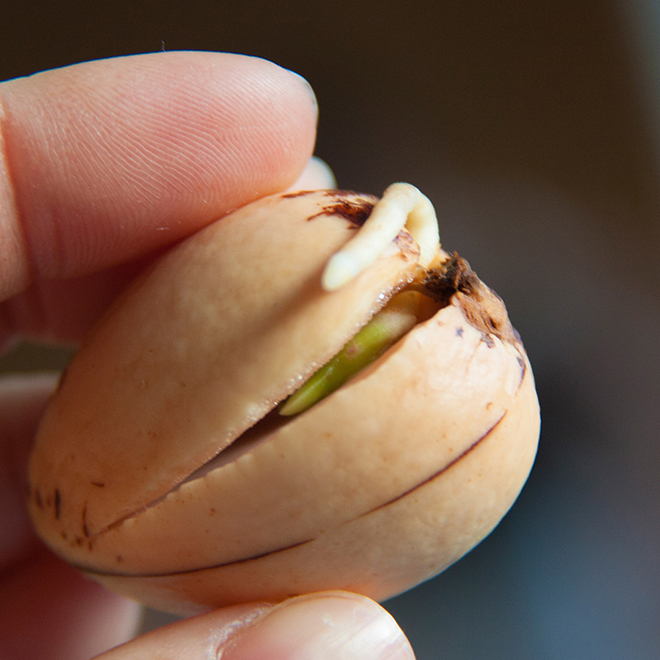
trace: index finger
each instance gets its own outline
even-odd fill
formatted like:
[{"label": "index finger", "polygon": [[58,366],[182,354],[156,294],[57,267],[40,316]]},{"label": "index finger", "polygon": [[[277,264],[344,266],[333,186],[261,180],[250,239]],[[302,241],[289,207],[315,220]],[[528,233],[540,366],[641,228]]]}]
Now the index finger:
[{"label": "index finger", "polygon": [[315,139],[316,107],[309,86],[298,76],[264,60],[236,55],[193,52],[169,52],[90,62],[0,84],[0,300],[16,294],[36,280],[80,276],[132,260],[178,240],[234,208],[287,187],[298,177],[311,155]]}]

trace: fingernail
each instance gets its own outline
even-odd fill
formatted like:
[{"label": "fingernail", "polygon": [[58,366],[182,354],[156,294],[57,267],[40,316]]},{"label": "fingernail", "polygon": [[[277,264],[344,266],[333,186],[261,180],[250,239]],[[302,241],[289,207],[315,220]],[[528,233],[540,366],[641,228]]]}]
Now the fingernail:
[{"label": "fingernail", "polygon": [[222,660],[253,660],[258,657],[273,660],[414,660],[414,654],[407,640],[393,618],[373,601],[355,595],[334,593],[326,596],[310,596],[292,599],[279,605],[253,625],[241,631],[222,651],[218,657]]}]

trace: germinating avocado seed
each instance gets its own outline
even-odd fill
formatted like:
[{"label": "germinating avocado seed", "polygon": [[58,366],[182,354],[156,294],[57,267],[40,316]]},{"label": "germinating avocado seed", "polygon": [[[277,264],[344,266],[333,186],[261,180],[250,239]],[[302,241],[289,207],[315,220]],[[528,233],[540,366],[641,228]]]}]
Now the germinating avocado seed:
[{"label": "germinating avocado seed", "polygon": [[248,601],[278,601],[295,594],[334,589],[351,590],[382,601],[433,576],[464,555],[495,527],[519,494],[534,461],[539,431],[539,410],[530,363],[500,299],[480,281],[461,257],[441,250],[433,205],[415,187],[396,183],[381,198],[335,190],[275,194],[241,208],[182,242],[139,278],[110,309],[72,361],[42,420],[30,466],[29,507],[36,529],[53,550],[107,587],[158,608],[184,614]]}]

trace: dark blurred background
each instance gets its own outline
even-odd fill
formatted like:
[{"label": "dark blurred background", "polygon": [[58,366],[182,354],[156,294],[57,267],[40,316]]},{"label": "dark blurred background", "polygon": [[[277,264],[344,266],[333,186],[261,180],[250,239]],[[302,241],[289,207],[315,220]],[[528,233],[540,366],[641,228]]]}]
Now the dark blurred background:
[{"label": "dark blurred background", "polygon": [[[439,577],[386,604],[409,635],[420,659],[657,660],[660,656],[660,450],[657,442],[660,395],[660,7],[658,0],[480,0],[339,1],[335,2],[186,0],[77,2],[4,0],[0,9],[0,77],[4,79],[91,59],[165,49],[202,49],[240,52],[267,58],[304,75],[316,89],[321,111],[317,154],[331,164],[341,187],[379,194],[391,181],[406,180],[417,185],[435,202],[444,246],[466,256],[483,279],[503,296],[534,364],[543,414],[543,431],[537,463],[519,501],[496,531],[468,556]],[[65,351],[23,345],[0,362],[2,371],[61,367],[69,357]]]}]

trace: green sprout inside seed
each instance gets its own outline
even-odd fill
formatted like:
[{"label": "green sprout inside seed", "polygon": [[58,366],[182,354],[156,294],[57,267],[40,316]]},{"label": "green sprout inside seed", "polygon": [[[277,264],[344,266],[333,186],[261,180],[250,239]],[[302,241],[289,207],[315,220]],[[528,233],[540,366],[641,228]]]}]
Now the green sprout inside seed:
[{"label": "green sprout inside seed", "polygon": [[348,341],[337,355],[312,375],[306,383],[286,400],[280,409],[280,415],[291,416],[304,412],[340,387],[348,380],[379,357],[402,337],[416,324],[419,311],[419,299],[421,294],[414,292],[404,292],[395,296],[386,307],[373,317],[352,339]]}]

